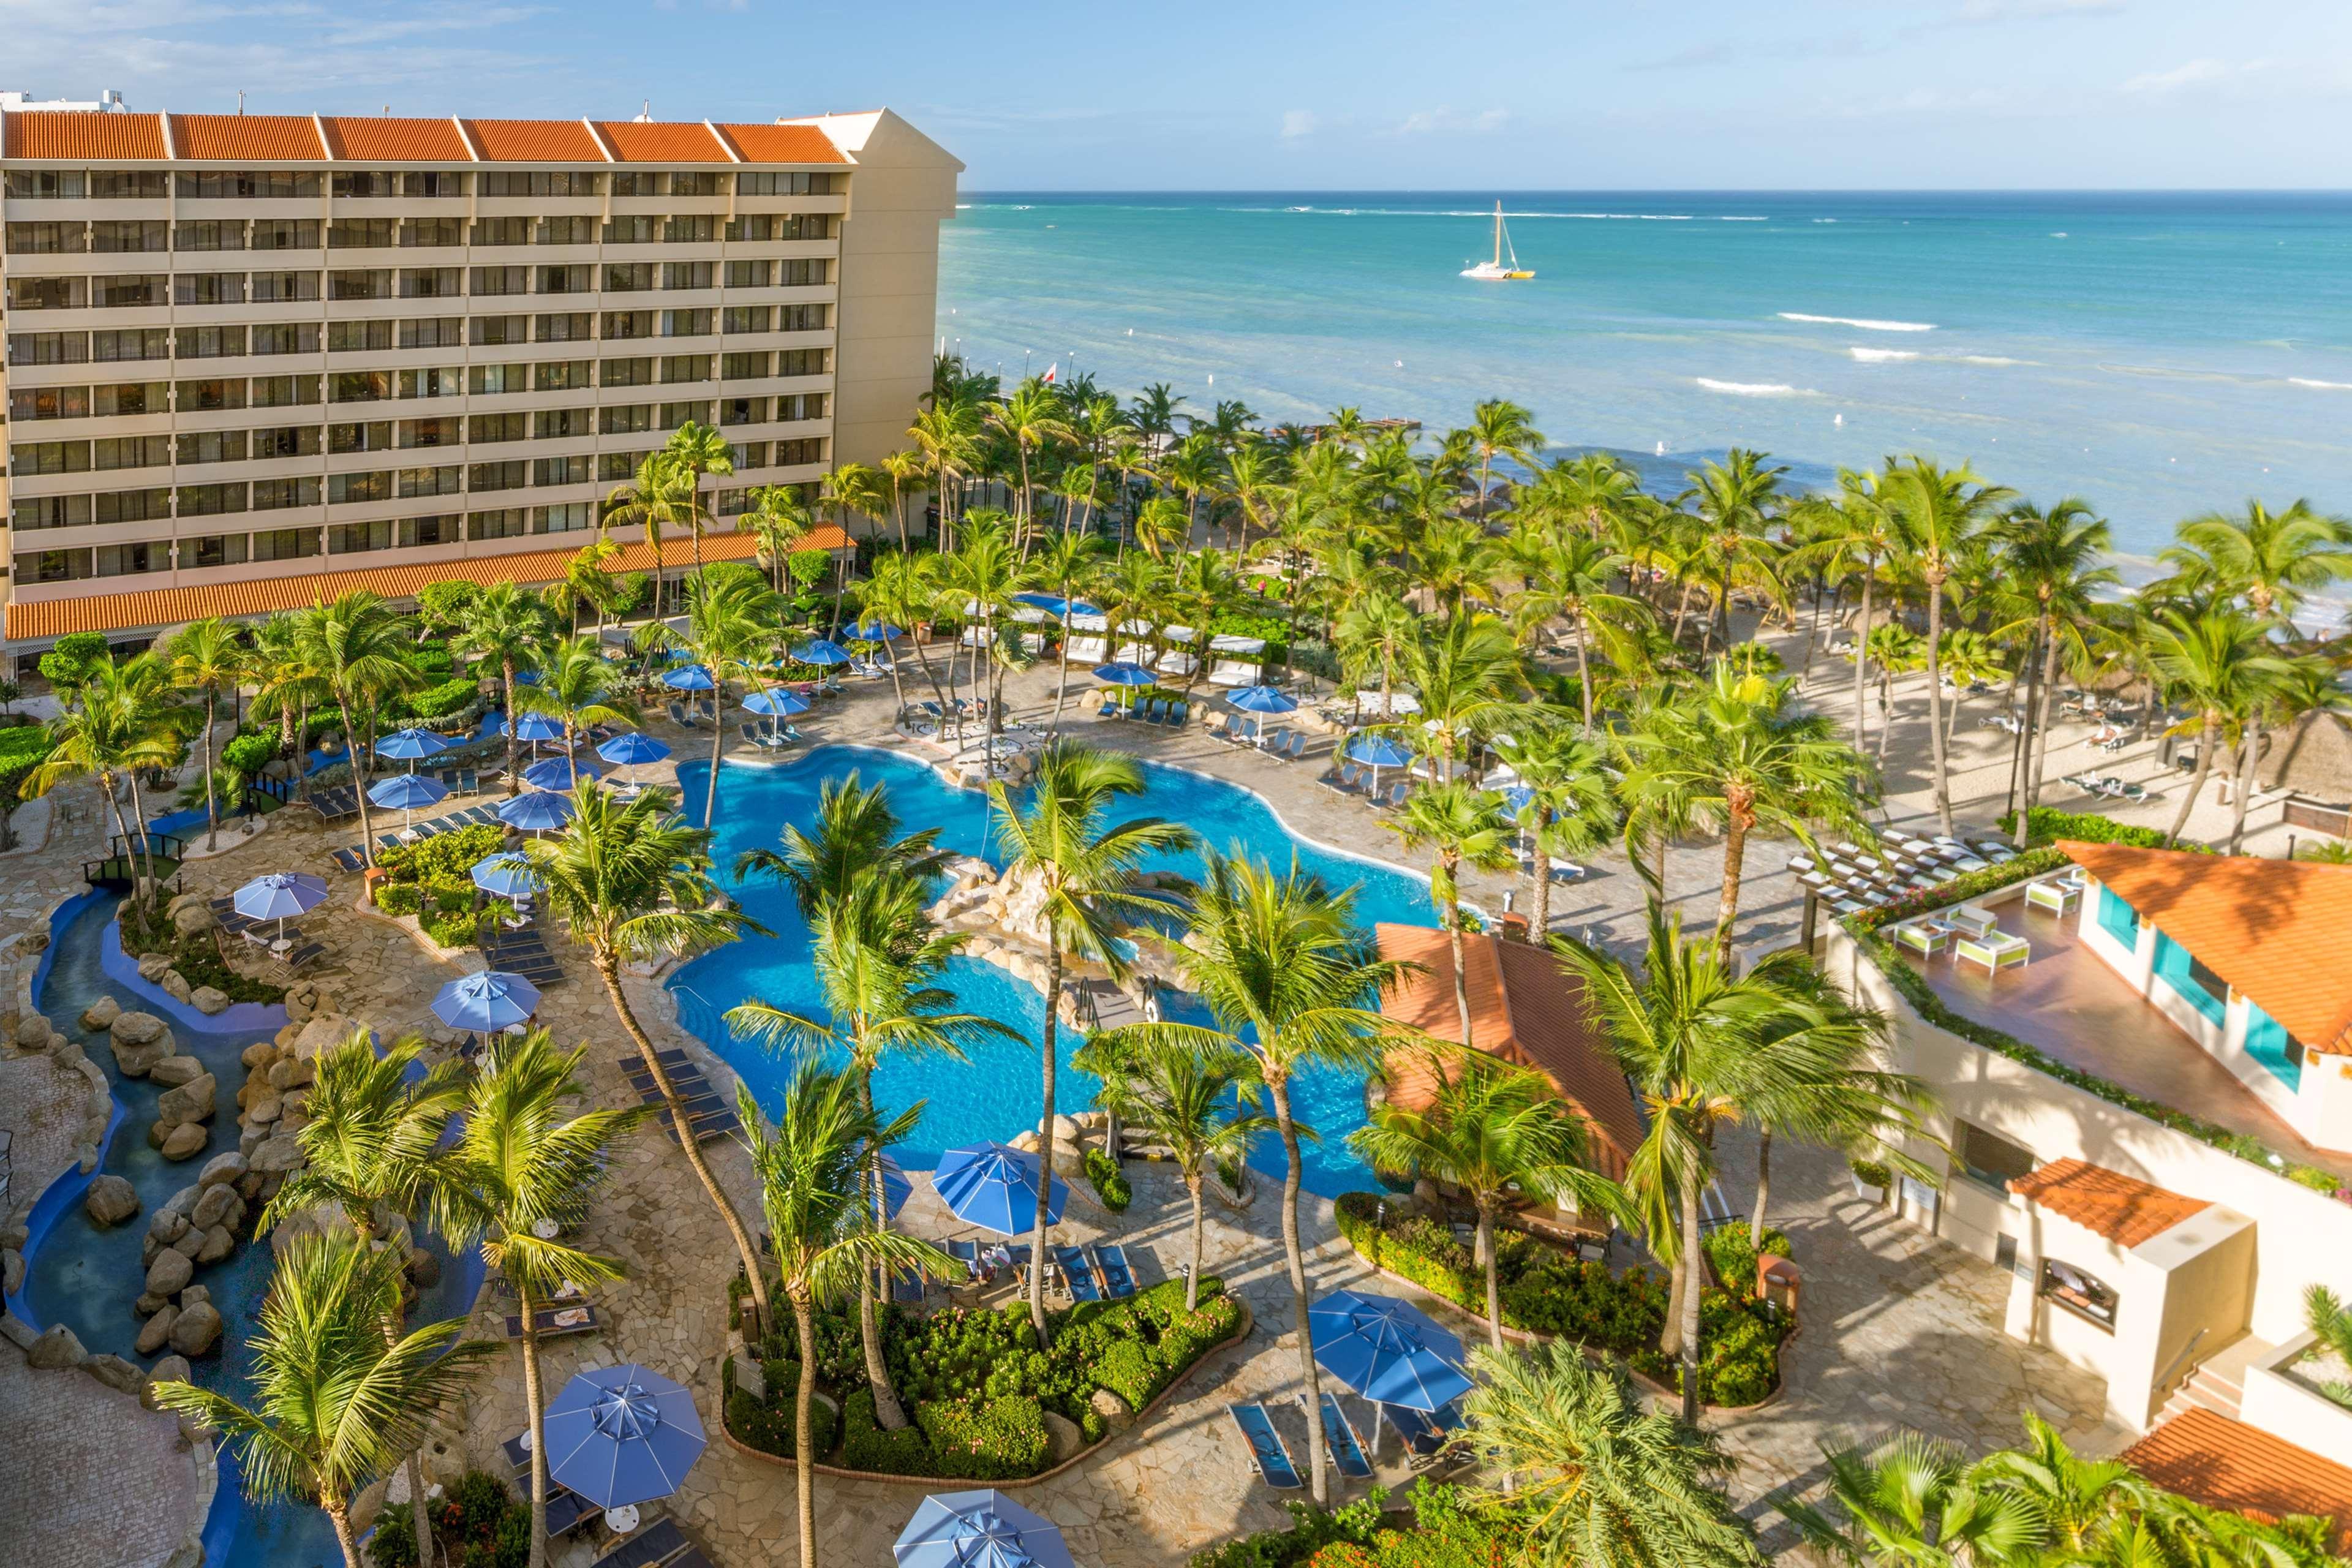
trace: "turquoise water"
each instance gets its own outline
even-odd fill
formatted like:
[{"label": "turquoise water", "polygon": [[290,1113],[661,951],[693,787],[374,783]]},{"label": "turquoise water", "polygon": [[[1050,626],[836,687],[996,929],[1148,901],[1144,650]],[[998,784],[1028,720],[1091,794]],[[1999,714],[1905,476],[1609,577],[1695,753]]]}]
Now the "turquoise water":
[{"label": "turquoise water", "polygon": [[[943,230],[940,331],[985,368],[1085,370],[1120,394],[1165,380],[1201,414],[1223,397],[1278,418],[1318,416],[1339,403],[1451,425],[1479,397],[1505,394],[1530,406],[1553,442],[1669,455],[1658,477],[1674,485],[1689,458],[1739,442],[1796,462],[1800,480],[1912,449],[1962,459],[2044,501],[2081,493],[2116,521],[2119,549],[2145,554],[2166,542],[2179,517],[2257,496],[2352,510],[2352,197],[2340,194],[1333,195],[975,195]],[[1479,283],[1456,275],[1489,247],[1485,210],[1500,195],[1528,282]]]},{"label": "turquoise water", "polygon": [[[990,963],[957,958],[945,979],[963,1010],[1003,1020],[1018,1031],[1018,1039],[983,1043],[962,1063],[941,1058],[886,1058],[876,1075],[877,1098],[891,1109],[926,1101],[924,1116],[899,1157],[909,1169],[930,1169],[945,1149],[1012,1137],[1035,1126],[1043,1105],[1036,1064],[1045,1016],[1041,994]],[[996,861],[985,796],[948,785],[926,766],[876,750],[827,745],[784,767],[735,766],[721,773],[717,860],[724,869],[746,848],[773,847],[782,822],[812,823],[824,781],[853,772],[887,784],[894,807],[908,827],[936,826],[945,847]],[[809,933],[789,894],[771,881],[733,887],[749,912],[777,935],[748,938],[688,963],[674,980],[685,1025],[728,1058],[764,1105],[777,1103],[793,1063],[730,1034],[720,1016],[752,997],[822,1019]],[[1163,816],[1182,822],[1214,847],[1243,846],[1260,858],[1286,864],[1290,857],[1336,887],[1356,886],[1359,921],[1434,924],[1423,879],[1294,840],[1263,800],[1235,786],[1183,770],[1145,763],[1147,788],[1128,815]],[[1313,1069],[1294,1083],[1294,1111],[1323,1136],[1305,1151],[1307,1187],[1327,1196],[1375,1184],[1372,1175],[1345,1147],[1345,1135],[1364,1121],[1361,1074]],[[1077,1039],[1063,1030],[1057,1105],[1066,1111],[1088,1108],[1097,1082],[1068,1065]],[[696,762],[679,769],[685,799],[698,799],[708,764]],[[1279,1173],[1282,1152],[1270,1137],[1254,1152],[1253,1166]],[[1164,858],[1154,867],[1198,872],[1197,855]]]}]

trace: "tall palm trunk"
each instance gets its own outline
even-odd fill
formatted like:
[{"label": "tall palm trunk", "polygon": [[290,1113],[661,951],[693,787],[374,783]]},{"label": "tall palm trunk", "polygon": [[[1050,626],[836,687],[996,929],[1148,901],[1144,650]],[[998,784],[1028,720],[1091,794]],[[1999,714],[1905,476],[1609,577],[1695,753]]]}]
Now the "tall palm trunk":
[{"label": "tall palm trunk", "polygon": [[1769,1124],[1759,1128],[1756,1197],[1750,1223],[1750,1236],[1760,1252],[1763,1238],[1766,1233],[1768,1207],[1770,1194],[1772,1131]]},{"label": "tall palm trunk", "polygon": [[1868,667],[1867,646],[1871,626],[1874,570],[1869,563],[1865,563],[1860,604],[1860,627],[1855,639],[1854,710],[1854,744],[1858,749],[1864,744],[1867,734],[1866,713],[1867,673]]},{"label": "tall palm trunk", "polygon": [[1057,673],[1055,703],[1048,735],[1057,734],[1066,696],[1068,669],[1068,655],[1071,628],[1067,594],[1064,597],[1065,607],[1061,622],[1061,634],[1057,654]]},{"label": "tall palm trunk", "polygon": [[1028,1286],[1030,1318],[1041,1349],[1049,1342],[1044,1304],[1044,1282],[1046,1265],[1051,1190],[1054,1174],[1055,1131],[1057,1079],[1058,1007],[1064,982],[1063,955],[1058,941],[1049,941],[1041,1058],[1042,1112],[1039,1141],[1040,1176],[1034,1222]]},{"label": "tall palm trunk", "polygon": [[723,680],[715,680],[712,695],[714,716],[711,747],[711,767],[706,793],[705,827],[715,827],[716,793],[721,762],[724,731],[724,723],[719,716],[723,715],[726,692]]},{"label": "tall palm trunk", "polygon": [[[1302,1158],[1297,1126],[1292,1118],[1286,1074],[1268,1074],[1267,1085],[1286,1160],[1281,1214],[1282,1233],[1287,1271],[1293,1295],[1298,1363],[1307,1410],[1320,1410],[1319,1370],[1316,1363],[1308,1315],[1309,1300],[1298,1226],[1298,1196],[1301,1185]],[[1309,1442],[1310,1491],[1317,1507],[1328,1507],[1329,1491],[1324,1443]]]},{"label": "tall palm trunk", "polygon": [[2259,715],[2250,712],[2244,723],[2241,750],[2232,791],[2232,816],[2226,853],[2234,856],[2241,852],[2259,748],[2261,729]]},{"label": "tall palm trunk", "polygon": [[216,721],[216,693],[207,688],[205,710],[204,774],[207,820],[206,850],[210,851],[216,847],[218,818],[217,797],[215,785],[214,728]]},{"label": "tall palm trunk", "polygon": [[813,1304],[795,1293],[791,1303],[794,1313],[800,1354],[795,1403],[795,1477],[798,1524],[799,1562],[802,1568],[816,1568],[814,1475],[817,1457],[814,1453],[813,1404],[816,1379],[816,1343]]},{"label": "tall palm trunk", "polygon": [[1506,1347],[1501,1319],[1497,1247],[1491,1204],[1482,1199],[1477,1207],[1475,1246],[1484,1270],[1490,1344],[1496,1352],[1503,1352]]},{"label": "tall palm trunk", "polygon": [[1945,574],[1939,562],[1931,564],[1926,575],[1928,598],[1927,642],[1930,735],[1934,766],[1933,796],[1942,834],[1950,835],[1955,831],[1949,788],[1949,750],[1943,732],[1942,716],[1940,635],[1943,622],[1943,587]]},{"label": "tall palm trunk", "polygon": [[[1457,897],[1449,899],[1445,915],[1453,963],[1453,985],[1461,1027],[1461,1042],[1466,1048],[1473,1046],[1471,1016],[1467,998],[1466,979],[1466,942],[1463,929],[1460,904]],[[1450,882],[1454,868],[1449,865],[1447,868]]]},{"label": "tall palm trunk", "polygon": [[1539,946],[1548,939],[1550,921],[1550,866],[1547,836],[1551,825],[1550,815],[1538,806],[1535,831],[1534,861],[1531,881],[1529,940]]},{"label": "tall palm trunk", "polygon": [[1738,911],[1747,837],[1754,826],[1755,817],[1745,794],[1736,787],[1727,791],[1726,837],[1716,939],[1718,960],[1727,966],[1730,963],[1734,931]]},{"label": "tall palm trunk", "polygon": [[[885,1431],[901,1430],[909,1424],[890,1378],[882,1346],[877,1273],[871,1268],[860,1268],[858,1300],[861,1351],[869,1386],[875,1401],[877,1424]],[[854,1056],[861,1106],[869,1121],[875,1115],[871,1079],[873,1058],[868,1052],[865,1016],[859,1015],[854,1037],[857,1044]],[[868,1142],[860,1176],[868,1215],[882,1215],[887,1212],[880,1188],[879,1148]]]},{"label": "tall palm trunk", "polygon": [[1681,1195],[1685,1289],[1681,1304],[1682,1415],[1686,1424],[1696,1426],[1699,1415],[1700,1332],[1700,1304],[1704,1276],[1704,1262],[1700,1249],[1698,1173],[1694,1170],[1685,1180]]},{"label": "tall palm trunk", "polygon": [[670,1114],[681,1152],[730,1233],[749,1284],[754,1309],[754,1321],[747,1328],[746,1340],[756,1340],[769,1320],[770,1305],[766,1283],[754,1241],[737,1210],[718,1182],[693,1135],[687,1107],[659,1054],[627,1004],[621,985],[618,955],[602,949],[593,955],[593,965],[618,1021],[643,1058]]},{"label": "tall palm trunk", "polygon": [[520,716],[515,706],[516,668],[511,655],[501,658],[501,672],[505,709],[506,790],[510,797],[519,795],[520,789],[519,744],[515,731]]},{"label": "tall palm trunk", "polygon": [[2038,805],[2046,763],[2053,692],[2058,663],[2058,649],[2053,626],[2045,615],[2042,630],[2044,640],[2043,656],[2039,675],[2040,690],[2036,697],[2030,699],[2035,732],[2013,838],[2014,846],[2021,851],[2027,844],[2032,810]]},{"label": "tall palm trunk", "polygon": [[330,1517],[347,1568],[367,1568],[349,1515],[347,1502],[342,1499],[321,1492],[319,1505]]},{"label": "tall palm trunk", "polygon": [[[528,1288],[518,1281],[517,1295],[523,1330],[520,1345],[530,1450],[529,1500],[531,1512],[530,1568],[546,1568],[546,1512],[549,1481],[544,1435],[544,1410],[538,1331],[535,1323],[536,1304]],[[420,1541],[420,1562],[430,1562]]]},{"label": "tall palm trunk", "polygon": [[2218,710],[2208,709],[2203,712],[2197,766],[2165,840],[2165,847],[2171,847],[2177,845],[2195,804],[2210,774],[2215,752],[2221,742],[2221,714]]},{"label": "tall palm trunk", "polygon": [[1580,605],[1571,618],[1574,626],[1580,690],[1582,711],[1582,732],[1588,740],[1591,734],[1594,721],[1595,703],[1589,666],[1587,616]]},{"label": "tall palm trunk", "polygon": [[1203,1177],[1200,1172],[1189,1172],[1185,1178],[1191,1204],[1190,1261],[1186,1284],[1186,1310],[1189,1314],[1198,1308],[1199,1281],[1202,1270],[1204,1220],[1202,1184]]}]

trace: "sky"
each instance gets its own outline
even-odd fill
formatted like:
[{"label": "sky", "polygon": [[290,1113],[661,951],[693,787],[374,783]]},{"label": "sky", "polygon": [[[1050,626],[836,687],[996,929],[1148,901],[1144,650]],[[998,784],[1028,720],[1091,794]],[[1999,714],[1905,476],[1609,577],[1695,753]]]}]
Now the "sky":
[{"label": "sky", "polygon": [[139,110],[233,110],[240,87],[252,111],[554,116],[753,119],[890,106],[963,158],[970,190],[2340,188],[2352,112],[2352,5],[2340,0],[1522,0],[1194,1],[1182,6],[1047,0],[992,6],[964,0],[0,0],[0,87],[81,100],[115,87]]}]

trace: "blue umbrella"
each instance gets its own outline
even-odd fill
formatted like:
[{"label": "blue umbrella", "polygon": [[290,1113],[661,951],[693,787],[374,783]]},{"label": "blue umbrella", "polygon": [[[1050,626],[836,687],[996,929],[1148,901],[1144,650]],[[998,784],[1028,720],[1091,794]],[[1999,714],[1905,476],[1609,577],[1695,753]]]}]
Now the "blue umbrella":
[{"label": "blue umbrella", "polygon": [[278,921],[281,941],[286,919],[301,914],[321,903],[328,894],[325,881],[316,875],[299,873],[268,873],[237,889],[232,902],[236,912],[252,921],[274,919]]},{"label": "blue umbrella", "polygon": [[[980,1145],[946,1151],[933,1174],[933,1186],[957,1218],[1011,1237],[1034,1228],[1041,1165],[1037,1155],[992,1142]],[[1059,1178],[1051,1178],[1049,1191],[1048,1224],[1058,1223],[1068,1188]]]},{"label": "blue umbrella", "polygon": [[809,711],[812,706],[805,700],[788,690],[777,689],[761,689],[746,698],[742,705],[749,711],[779,718],[797,715]]},{"label": "blue umbrella", "polygon": [[499,852],[491,855],[474,864],[469,873],[476,886],[494,897],[514,898],[536,891],[543,883],[539,874],[523,855],[511,852]]},{"label": "blue umbrella", "polygon": [[899,1568],[1076,1568],[1059,1527],[992,1489],[927,1496],[893,1547]]},{"label": "blue umbrella", "polygon": [[852,641],[880,643],[889,642],[904,635],[903,628],[887,622],[861,622],[845,630],[843,636]]},{"label": "blue umbrella", "polygon": [[896,1159],[886,1152],[880,1156],[881,1188],[886,1217],[895,1217],[912,1195],[912,1184]]},{"label": "blue umbrella", "polygon": [[377,757],[412,761],[432,756],[450,748],[451,742],[434,731],[411,727],[380,739],[373,749]]},{"label": "blue umbrella", "polygon": [[663,683],[677,690],[704,691],[714,689],[716,683],[709,670],[700,665],[693,663],[666,671],[661,678]]},{"label": "blue umbrella", "polygon": [[596,755],[606,763],[617,765],[633,765],[659,762],[671,754],[671,748],[657,739],[636,730],[615,735],[596,748]]},{"label": "blue umbrella", "polygon": [[388,775],[369,787],[368,795],[371,804],[388,809],[411,810],[437,804],[448,795],[448,789],[436,779],[411,773]]},{"label": "blue umbrella", "polygon": [[1046,611],[1055,616],[1101,615],[1103,611],[1097,606],[1086,601],[1044,593],[1031,592],[1012,595],[1014,602]]},{"label": "blue umbrella", "polygon": [[560,739],[565,732],[561,719],[551,714],[533,711],[524,714],[515,721],[512,733],[517,740],[533,742]]},{"label": "blue umbrella", "polygon": [[569,790],[578,779],[594,780],[598,775],[598,770],[583,763],[575,763],[572,759],[562,756],[553,756],[527,767],[523,773],[524,781],[537,788],[547,790]]},{"label": "blue umbrella", "polygon": [[571,819],[576,809],[569,795],[545,791],[532,791],[517,795],[499,805],[496,813],[500,820],[511,826],[526,831],[546,830],[561,827]]},{"label": "blue umbrella", "polygon": [[605,1510],[667,1496],[676,1491],[708,1441],[690,1394],[683,1386],[638,1364],[595,1369],[574,1376],[546,1410],[543,1425],[550,1479]]},{"label": "blue umbrella", "polygon": [[1407,765],[1413,760],[1414,753],[1402,742],[1385,736],[1361,735],[1349,742],[1343,753],[1352,761],[1371,765],[1373,771],[1371,789],[1377,795],[1380,768]]},{"label": "blue umbrella", "polygon": [[442,986],[432,1000],[432,1012],[446,1026],[477,1033],[488,1034],[528,1020],[535,1011],[541,996],[537,989],[519,975],[492,971],[468,973]]},{"label": "blue umbrella", "polygon": [[1246,712],[1274,714],[1293,712],[1300,706],[1297,700],[1270,685],[1255,685],[1234,692],[1227,700],[1234,708]]},{"label": "blue umbrella", "polygon": [[1140,686],[1153,683],[1156,679],[1152,672],[1136,664],[1126,662],[1113,662],[1096,667],[1094,673],[1097,678],[1109,684],[1120,686]]},{"label": "blue umbrella", "polygon": [[1416,1308],[1399,1300],[1370,1292],[1345,1290],[1328,1295],[1308,1310],[1307,1321],[1318,1364],[1368,1400],[1423,1411],[1436,1411],[1474,1386],[1462,1369],[1463,1347],[1459,1338]]},{"label": "blue umbrella", "polygon": [[817,638],[794,649],[792,656],[798,662],[821,666],[836,666],[851,662],[852,656],[830,639]]},{"label": "blue umbrella", "polygon": [[1515,785],[1504,789],[1500,792],[1507,810],[1514,816],[1523,813],[1535,800],[1535,793],[1531,788],[1522,785]]}]

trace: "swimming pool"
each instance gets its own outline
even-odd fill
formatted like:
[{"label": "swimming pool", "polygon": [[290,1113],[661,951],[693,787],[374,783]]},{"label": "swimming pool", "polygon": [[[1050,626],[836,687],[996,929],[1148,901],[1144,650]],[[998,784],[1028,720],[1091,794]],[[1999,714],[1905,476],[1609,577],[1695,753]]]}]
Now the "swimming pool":
[{"label": "swimming pool", "polygon": [[[853,773],[887,786],[893,807],[908,828],[935,826],[944,847],[999,863],[984,795],[950,786],[921,763],[873,748],[829,744],[783,766],[736,766],[722,770],[715,856],[721,879],[775,936],[747,938],[688,963],[673,980],[682,1024],[729,1060],[764,1106],[776,1105],[792,1073],[793,1059],[731,1035],[721,1016],[752,997],[822,1019],[809,933],[786,889],[767,879],[736,887],[729,871],[743,849],[773,847],[782,823],[813,823],[824,783]],[[945,980],[962,1009],[1003,1020],[1021,1037],[982,1044],[964,1063],[940,1058],[886,1058],[876,1073],[877,1099],[892,1109],[926,1101],[924,1115],[899,1157],[909,1169],[930,1169],[942,1151],[991,1139],[1007,1140],[1035,1125],[1043,1105],[1035,1058],[1045,1020],[1042,994],[991,963],[952,959]],[[1291,858],[1335,887],[1355,886],[1359,921],[1434,924],[1425,879],[1297,839],[1262,798],[1238,786],[1186,770],[1144,763],[1146,791],[1118,816],[1160,816],[1187,825],[1207,844],[1223,850],[1238,846],[1281,867]],[[1327,1197],[1377,1185],[1375,1176],[1346,1147],[1347,1135],[1365,1121],[1361,1074],[1314,1068],[1293,1081],[1293,1112],[1322,1138],[1303,1147],[1305,1185]],[[1065,1111],[1088,1109],[1098,1083],[1068,1064],[1078,1039],[1065,1029],[1056,1104]],[[1269,1135],[1252,1153],[1251,1166],[1278,1175],[1284,1167],[1279,1143]],[[689,762],[678,769],[685,800],[699,801],[709,764]],[[1150,867],[1199,874],[1200,857],[1155,857]]]}]

